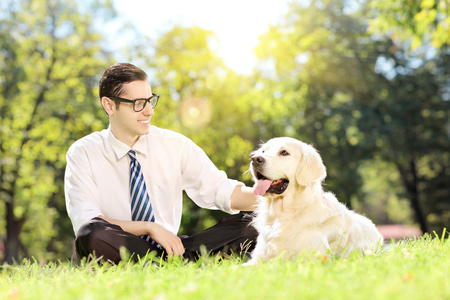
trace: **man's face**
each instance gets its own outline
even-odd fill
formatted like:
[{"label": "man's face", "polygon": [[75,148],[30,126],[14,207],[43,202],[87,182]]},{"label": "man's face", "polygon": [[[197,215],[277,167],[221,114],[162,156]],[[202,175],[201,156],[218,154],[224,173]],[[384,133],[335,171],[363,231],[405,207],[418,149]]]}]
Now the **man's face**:
[{"label": "man's face", "polygon": [[[142,111],[136,113],[133,109],[133,104],[121,102],[117,108],[115,104],[111,107],[112,112],[109,113],[111,125],[111,130],[116,138],[130,146],[133,146],[140,136],[149,133],[150,121],[154,113],[154,111],[149,103],[148,103]],[[134,81],[123,85],[124,92],[118,97],[132,100],[152,97],[152,91],[150,85],[147,81]]]}]

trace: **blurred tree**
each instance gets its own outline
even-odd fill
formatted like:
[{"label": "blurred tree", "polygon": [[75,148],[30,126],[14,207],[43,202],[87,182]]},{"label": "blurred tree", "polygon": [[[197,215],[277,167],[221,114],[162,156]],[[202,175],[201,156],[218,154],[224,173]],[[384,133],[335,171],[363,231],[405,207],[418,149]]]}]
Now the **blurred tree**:
[{"label": "blurred tree", "polygon": [[405,0],[372,0],[369,5],[370,9],[368,14],[371,19],[369,20],[370,28],[370,32],[376,32],[387,33],[394,37],[411,42],[411,48],[415,49],[420,46],[429,44],[438,49],[444,49],[449,46],[450,34],[450,2],[447,0],[421,0],[417,1]]},{"label": "blurred tree", "polygon": [[[441,231],[443,227],[437,225],[433,220],[432,215],[447,216],[446,221],[439,223],[450,225],[448,214],[450,210],[450,199],[436,199],[436,195],[430,194],[429,186],[448,177],[450,164],[447,158],[450,147],[449,123],[450,115],[450,101],[444,99],[449,98],[448,84],[450,80],[449,55],[444,52],[440,52],[430,57],[426,55],[413,57],[408,55],[406,49],[395,47],[392,40],[384,53],[380,53],[378,63],[374,71],[378,76],[377,89],[373,89],[367,97],[370,101],[359,101],[355,104],[361,109],[361,118],[358,123],[358,127],[367,141],[365,149],[380,156],[382,160],[394,163],[400,175],[400,179],[405,189],[405,194],[414,210],[416,219],[423,232]],[[439,194],[449,194],[449,187],[444,188],[440,183]],[[425,167],[425,163],[440,167],[432,171]]]},{"label": "blurred tree", "polygon": [[33,256],[38,259],[53,259],[58,252],[59,257],[70,257],[72,253],[70,246],[74,235],[65,210],[63,183],[66,150],[73,141],[97,128],[104,127],[106,119],[95,96],[98,77],[108,63],[107,55],[100,49],[101,35],[93,30],[90,15],[78,13],[77,4],[73,1],[47,0],[36,0],[8,1],[1,2],[0,27],[0,170],[1,177],[0,197],[5,205],[3,226],[0,230],[6,233],[5,244],[5,261],[10,263],[25,256]]},{"label": "blurred tree", "polygon": [[[422,230],[437,231],[450,227],[450,190],[448,186],[450,175],[448,155],[450,148],[449,134],[450,86],[450,44],[450,5],[448,1],[436,0],[408,1],[376,1],[369,3],[369,32],[389,36],[392,40],[391,51],[382,60],[379,71],[388,79],[388,85],[383,94],[399,99],[406,109],[388,112],[388,122],[396,125],[390,129],[399,131],[392,143],[402,143],[410,149],[409,156],[399,157],[399,161],[407,159],[410,163],[397,164],[407,191],[416,210],[421,204],[424,210]],[[399,114],[405,114],[401,121],[397,118]]]},{"label": "blurred tree", "polygon": [[[268,81],[269,91],[278,95],[284,106],[288,108],[285,121],[279,124],[276,134],[289,134],[314,143],[321,152],[329,173],[328,183],[343,202],[364,198],[363,185],[359,171],[360,162],[378,157],[396,166],[400,181],[415,213],[416,219],[423,231],[429,231],[424,208],[429,202],[429,195],[421,194],[420,184],[427,186],[431,173],[418,173],[418,164],[422,159],[434,157],[437,164],[445,164],[440,172],[448,172],[448,165],[443,156],[449,149],[448,53],[444,50],[439,54],[428,51],[412,55],[390,38],[378,35],[370,35],[366,31],[364,6],[357,6],[357,2],[327,1],[311,1],[306,4],[292,2],[290,11],[282,23],[270,29],[268,33],[262,36],[258,54],[264,61],[260,72]],[[267,120],[276,116],[277,110],[267,111]],[[444,211],[434,210],[440,217]]]}]

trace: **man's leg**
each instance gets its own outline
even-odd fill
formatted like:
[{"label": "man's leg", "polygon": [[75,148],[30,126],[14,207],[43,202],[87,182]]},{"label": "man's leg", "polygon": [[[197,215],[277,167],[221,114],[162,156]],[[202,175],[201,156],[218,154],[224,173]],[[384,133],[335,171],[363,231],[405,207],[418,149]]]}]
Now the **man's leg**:
[{"label": "man's leg", "polygon": [[192,260],[196,260],[200,253],[202,245],[204,246],[209,253],[216,254],[227,254],[225,255],[250,253],[254,248],[258,234],[255,228],[250,223],[252,220],[252,214],[241,213],[239,214],[225,217],[212,227],[205,230],[205,231],[186,237],[182,237],[182,241],[186,250],[184,257]]},{"label": "man's leg", "polygon": [[110,223],[100,218],[94,218],[82,226],[78,232],[75,243],[77,256],[80,260],[84,257],[89,257],[89,255],[93,254],[98,258],[102,257],[102,261],[110,261],[114,263],[117,263],[121,261],[120,250],[121,247],[125,247],[128,251],[134,261],[138,261],[139,257],[143,257],[148,253],[156,250],[156,256],[158,257],[162,255],[162,251],[152,244],[133,234],[123,231],[121,227]]}]

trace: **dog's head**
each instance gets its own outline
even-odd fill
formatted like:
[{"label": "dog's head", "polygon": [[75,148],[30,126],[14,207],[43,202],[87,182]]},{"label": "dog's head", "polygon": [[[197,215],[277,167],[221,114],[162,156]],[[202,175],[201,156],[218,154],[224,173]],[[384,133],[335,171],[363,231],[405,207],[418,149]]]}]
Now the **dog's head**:
[{"label": "dog's head", "polygon": [[259,195],[270,194],[283,194],[289,186],[291,184],[295,183],[302,186],[321,181],[326,177],[326,169],[319,154],[312,146],[295,139],[286,137],[273,138],[251,154],[250,170],[255,181],[254,192]]}]

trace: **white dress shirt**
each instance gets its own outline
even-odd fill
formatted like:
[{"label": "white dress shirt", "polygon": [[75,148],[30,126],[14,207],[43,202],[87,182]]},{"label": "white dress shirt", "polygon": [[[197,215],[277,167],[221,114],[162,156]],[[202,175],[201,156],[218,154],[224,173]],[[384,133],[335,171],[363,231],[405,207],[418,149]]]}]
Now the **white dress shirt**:
[{"label": "white dress shirt", "polygon": [[[182,213],[182,191],[185,190],[188,196],[200,207],[211,209],[219,209],[229,213],[238,213],[230,208],[230,197],[236,186],[244,184],[237,181],[228,179],[225,172],[218,170],[202,149],[185,136],[169,130],[151,126],[148,134],[141,136],[133,147],[143,172],[147,189],[155,216],[155,222],[174,234],[178,232],[180,225]],[[69,149],[66,156],[67,162],[65,177],[65,189],[66,207],[76,235],[83,224],[95,217],[102,215],[109,218],[126,221],[131,221],[131,207],[129,173],[130,158],[127,154],[131,147],[117,140],[109,128],[99,132],[95,132],[76,141]]]}]

